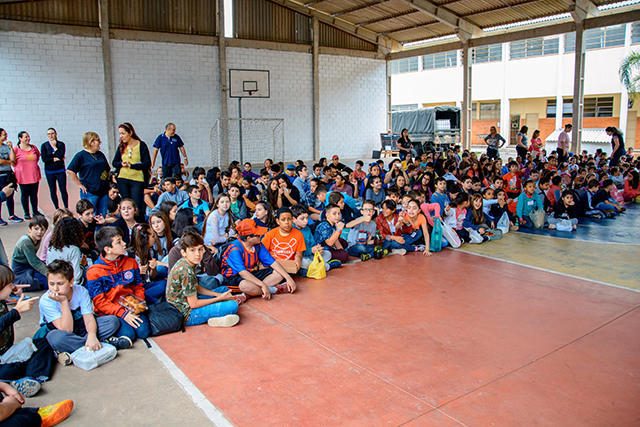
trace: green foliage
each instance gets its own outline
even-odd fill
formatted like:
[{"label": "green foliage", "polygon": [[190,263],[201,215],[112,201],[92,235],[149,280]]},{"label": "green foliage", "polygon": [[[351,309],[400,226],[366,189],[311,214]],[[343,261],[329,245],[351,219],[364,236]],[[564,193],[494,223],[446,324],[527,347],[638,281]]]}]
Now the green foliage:
[{"label": "green foliage", "polygon": [[621,82],[625,87],[631,100],[635,100],[640,90],[640,67],[640,52],[633,52],[623,59],[619,69],[619,74]]}]

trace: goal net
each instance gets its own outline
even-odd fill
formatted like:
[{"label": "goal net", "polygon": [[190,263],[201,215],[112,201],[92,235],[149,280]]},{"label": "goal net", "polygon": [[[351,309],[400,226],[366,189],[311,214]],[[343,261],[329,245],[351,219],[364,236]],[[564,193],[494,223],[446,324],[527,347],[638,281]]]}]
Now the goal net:
[{"label": "goal net", "polygon": [[220,166],[224,171],[231,161],[238,160],[241,164],[248,162],[262,164],[268,157],[275,162],[284,161],[284,119],[223,118],[219,118],[211,131],[211,166]]}]

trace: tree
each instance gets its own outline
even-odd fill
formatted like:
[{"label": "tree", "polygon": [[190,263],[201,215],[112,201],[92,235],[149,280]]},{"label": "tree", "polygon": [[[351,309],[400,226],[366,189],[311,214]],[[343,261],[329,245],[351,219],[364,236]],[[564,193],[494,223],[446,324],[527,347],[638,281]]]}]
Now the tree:
[{"label": "tree", "polygon": [[628,93],[630,104],[634,101],[640,92],[640,73],[637,72],[640,71],[640,52],[633,52],[623,59],[619,69],[619,74],[621,82],[625,87]]}]

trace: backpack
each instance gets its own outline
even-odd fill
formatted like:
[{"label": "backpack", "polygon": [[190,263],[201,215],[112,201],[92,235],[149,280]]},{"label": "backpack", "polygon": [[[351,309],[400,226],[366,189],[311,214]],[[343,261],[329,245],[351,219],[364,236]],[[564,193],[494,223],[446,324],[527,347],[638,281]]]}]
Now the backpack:
[{"label": "backpack", "polygon": [[226,242],[219,247],[218,246],[218,251],[213,255],[213,259],[216,264],[221,268],[222,268],[222,260],[224,253],[232,243],[233,243],[237,240],[234,236]]},{"label": "backpack", "polygon": [[184,318],[181,312],[172,304],[166,301],[162,301],[151,305],[148,308],[148,316],[151,333],[150,335],[153,337],[184,330]]}]

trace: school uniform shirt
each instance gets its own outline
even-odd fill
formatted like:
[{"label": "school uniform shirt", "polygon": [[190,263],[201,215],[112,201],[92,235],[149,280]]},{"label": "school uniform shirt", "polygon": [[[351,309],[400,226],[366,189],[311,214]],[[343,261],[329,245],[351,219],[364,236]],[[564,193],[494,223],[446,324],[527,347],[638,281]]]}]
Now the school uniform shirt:
[{"label": "school uniform shirt", "polygon": [[115,315],[123,319],[128,311],[118,303],[120,296],[133,294],[141,300],[145,301],[145,293],[137,262],[132,258],[124,255],[113,261],[108,260],[100,256],[98,259],[87,271],[87,289],[94,305],[96,315]]},{"label": "school uniform shirt", "polygon": [[184,146],[184,144],[180,137],[176,134],[171,138],[167,137],[165,133],[161,133],[156,139],[152,147],[159,149],[162,159],[162,165],[175,165],[181,163],[180,158],[179,148]]},{"label": "school uniform shirt", "polygon": [[266,267],[270,266],[276,261],[262,243],[253,246],[254,252],[247,251],[240,240],[236,240],[228,246],[223,255],[221,266],[221,274],[226,278],[231,277],[243,271],[255,272],[258,269],[258,260]]},{"label": "school uniform shirt", "polygon": [[297,252],[304,252],[306,248],[303,234],[295,228],[292,229],[289,235],[285,236],[282,235],[279,227],[271,230],[265,234],[262,240],[262,243],[275,260],[294,260]]},{"label": "school uniform shirt", "polygon": [[[46,291],[41,297],[39,301],[40,322],[39,323],[40,326],[50,323],[62,317],[61,308],[61,303],[53,300],[49,297],[51,291]],[[81,286],[74,286],[71,288],[73,292],[71,300],[69,300],[69,307],[72,313],[75,311],[80,310],[81,315],[93,314],[93,308],[91,299],[87,290]]]},{"label": "school uniform shirt", "polygon": [[184,317],[185,323],[189,317],[192,309],[189,304],[187,298],[197,293],[198,280],[195,269],[189,265],[186,259],[182,258],[175,263],[171,270],[167,279],[166,300],[177,308],[181,312]]}]

